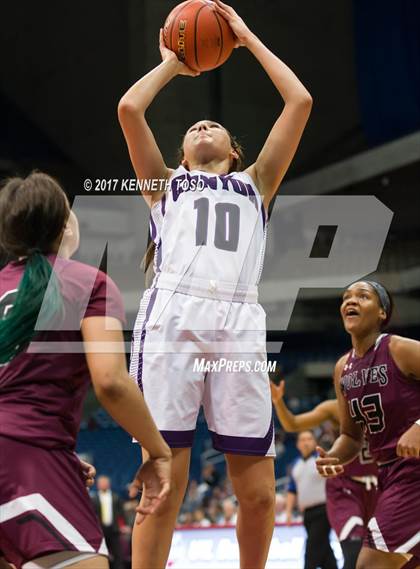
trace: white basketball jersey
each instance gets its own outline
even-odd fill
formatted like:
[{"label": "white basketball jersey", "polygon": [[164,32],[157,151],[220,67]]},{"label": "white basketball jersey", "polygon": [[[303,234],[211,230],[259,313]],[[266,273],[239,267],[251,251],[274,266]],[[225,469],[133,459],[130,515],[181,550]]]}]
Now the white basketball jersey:
[{"label": "white basketball jersey", "polygon": [[261,274],[265,247],[266,229],[266,216],[261,197],[251,177],[243,172],[221,176],[199,171],[189,171],[182,166],[174,171],[169,181],[169,188],[161,200],[152,207],[150,223],[151,236],[156,245],[155,260],[156,279],[161,273],[208,279],[216,278],[223,282],[245,285],[257,285]]}]

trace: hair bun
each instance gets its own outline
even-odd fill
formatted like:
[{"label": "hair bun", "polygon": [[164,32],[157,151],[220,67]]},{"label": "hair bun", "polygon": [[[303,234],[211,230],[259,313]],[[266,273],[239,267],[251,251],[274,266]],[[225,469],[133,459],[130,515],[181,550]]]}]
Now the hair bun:
[{"label": "hair bun", "polygon": [[42,250],[38,247],[36,247],[28,249],[27,254],[28,257],[37,254],[42,254]]}]

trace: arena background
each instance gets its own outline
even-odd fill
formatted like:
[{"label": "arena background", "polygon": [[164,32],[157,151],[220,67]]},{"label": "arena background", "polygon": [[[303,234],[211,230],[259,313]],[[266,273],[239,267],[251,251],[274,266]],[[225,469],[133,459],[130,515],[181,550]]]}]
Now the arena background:
[{"label": "arena background", "polygon": [[[395,214],[377,269],[371,276],[387,285],[397,301],[392,330],[420,339],[420,245],[419,222],[420,200],[420,4],[414,0],[326,0],[317,3],[310,0],[232,0],[231,4],[263,41],[295,71],[314,97],[314,108],[301,144],[280,193],[284,195],[374,195]],[[86,193],[83,180],[134,178],[117,116],[117,103],[129,85],[159,62],[158,30],[175,2],[167,0],[134,0],[91,2],[10,2],[1,7],[0,66],[0,179],[16,174],[25,175],[35,168],[51,173],[62,182],[71,200]],[[222,68],[195,79],[178,77],[161,93],[147,115],[168,164],[176,164],[176,150],[187,127],[203,117],[221,121],[245,146],[247,164],[254,160],[281,107],[279,96],[252,55],[240,48]],[[286,377],[288,401],[294,411],[307,410],[331,394],[331,372],[335,359],[348,348],[348,339],[342,331],[338,311],[340,290],[336,288],[301,289],[287,330],[269,330],[269,342],[284,342],[280,354],[277,348],[269,355],[278,362],[279,375]],[[139,453],[126,434],[99,408],[92,393],[87,400],[78,451],[93,461],[99,472],[110,475],[115,491],[126,497],[126,487],[139,463]],[[128,240],[121,234],[121,272],[127,282],[116,282],[127,289],[127,283],[140,283],[125,295],[130,324],[134,319],[144,280],[139,266],[148,229],[134,220],[127,196],[127,207],[120,199],[118,215],[141,239]],[[113,224],[106,203],[110,192],[91,192],[96,201],[81,222],[82,239],[102,247]],[[203,463],[212,462],[222,482],[225,473],[223,461],[212,448],[204,422],[199,420],[190,477],[200,483]],[[290,462],[296,453],[293,437],[284,435],[277,423],[277,475],[281,492]],[[276,280],[276,239],[271,236],[261,286],[282,287]],[[331,227],[317,233],[311,257],[328,257],[335,232]],[[100,236],[88,220],[95,216],[103,222],[104,234]],[[276,310],[276,295],[266,302],[261,297],[268,315]],[[330,435],[327,429],[319,433],[327,442]],[[106,253],[101,264],[106,269]]]}]

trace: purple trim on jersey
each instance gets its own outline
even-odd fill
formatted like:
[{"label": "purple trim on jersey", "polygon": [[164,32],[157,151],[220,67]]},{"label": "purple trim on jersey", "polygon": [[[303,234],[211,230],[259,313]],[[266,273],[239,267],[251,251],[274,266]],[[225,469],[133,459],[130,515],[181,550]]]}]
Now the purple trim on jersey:
[{"label": "purple trim on jersey", "polygon": [[158,291],[158,289],[154,289],[149,300],[144,321],[142,327],[140,342],[139,351],[139,360],[137,376],[137,383],[141,391],[143,392],[142,376],[143,366],[143,351],[146,333],[146,326],[150,317],[150,315],[154,305]]},{"label": "purple trim on jersey", "polygon": [[221,452],[226,453],[242,455],[246,455],[265,456],[270,448],[273,438],[274,422],[272,417],[268,431],[264,438],[260,438],[223,435],[210,431],[213,442],[213,447]]},{"label": "purple trim on jersey", "polygon": [[161,199],[161,209],[162,217],[164,217],[166,212],[166,195],[165,193]]},{"label": "purple trim on jersey", "polygon": [[150,216],[150,231],[152,240],[155,241],[156,235],[157,235],[157,231],[156,226],[151,213]]},{"label": "purple trim on jersey", "polygon": [[194,429],[186,431],[164,430],[159,431],[165,440],[170,448],[189,448],[193,446],[193,442],[195,431]]},{"label": "purple trim on jersey", "polygon": [[162,239],[160,239],[158,246],[157,244],[156,255],[156,268],[155,273],[160,272],[161,265],[162,261]]},{"label": "purple trim on jersey", "polygon": [[266,216],[265,207],[263,201],[261,201],[261,208],[263,223],[263,229],[265,228],[266,220]]}]

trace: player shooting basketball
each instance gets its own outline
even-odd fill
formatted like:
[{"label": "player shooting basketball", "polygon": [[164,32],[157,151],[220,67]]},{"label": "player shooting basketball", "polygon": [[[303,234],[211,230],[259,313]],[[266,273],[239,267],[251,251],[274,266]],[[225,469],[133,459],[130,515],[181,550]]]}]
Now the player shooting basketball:
[{"label": "player shooting basketball", "polygon": [[[189,128],[184,136],[182,162],[174,171],[166,165],[145,117],[146,110],[166,84],[178,75],[197,76],[164,45],[162,31],[160,37],[161,63],[131,87],[121,100],[117,111],[138,180],[157,178],[169,180],[170,192],[142,192],[151,210],[151,235],[155,245],[155,280],[143,296],[134,332],[130,373],[136,378],[157,425],[173,452],[172,492],[165,505],[133,531],[133,565],[136,569],[165,568],[176,518],[186,489],[191,449],[199,408],[202,403],[215,448],[225,453],[229,472],[239,504],[237,530],[241,567],[257,569],[265,566],[273,530],[275,497],[273,459],[275,455],[269,379],[267,373],[199,373],[192,371],[195,355],[217,360],[217,350],[232,358],[251,357],[254,362],[266,361],[265,313],[258,303],[257,286],[262,267],[266,230],[267,210],[294,156],[310,113],[312,102],[311,96],[292,71],[253,34],[233,8],[217,0],[214,5],[217,15],[227,21],[235,34],[237,46],[246,47],[264,68],[285,103],[255,163],[241,171],[239,149],[226,129],[215,121],[201,120]],[[201,192],[191,190],[199,181]]]}]

